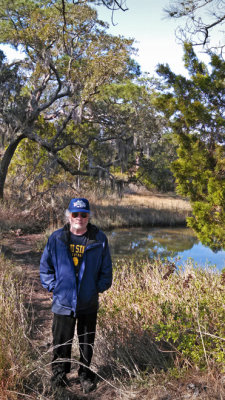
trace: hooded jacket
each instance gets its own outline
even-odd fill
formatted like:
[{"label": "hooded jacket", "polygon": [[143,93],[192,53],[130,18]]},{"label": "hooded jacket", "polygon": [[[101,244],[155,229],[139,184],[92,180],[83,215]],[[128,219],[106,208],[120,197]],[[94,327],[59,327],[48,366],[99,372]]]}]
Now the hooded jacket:
[{"label": "hooded jacket", "polygon": [[89,223],[87,227],[88,239],[79,271],[78,282],[76,280],[75,268],[69,246],[70,242],[70,225],[68,224],[52,233],[48,240],[40,261],[40,275],[42,286],[50,292],[53,292],[53,296],[52,311],[57,314],[66,315],[76,315],[77,312],[85,314],[93,312],[98,309],[98,294],[103,292],[111,286],[112,282],[112,264],[106,235],[96,227]]}]

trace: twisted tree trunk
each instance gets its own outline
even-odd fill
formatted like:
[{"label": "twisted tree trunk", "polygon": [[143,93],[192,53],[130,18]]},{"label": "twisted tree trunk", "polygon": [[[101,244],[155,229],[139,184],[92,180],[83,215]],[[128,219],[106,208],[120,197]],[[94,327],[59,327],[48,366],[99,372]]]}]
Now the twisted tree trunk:
[{"label": "twisted tree trunk", "polygon": [[4,197],[4,190],[5,182],[9,166],[13,156],[15,152],[17,147],[23,138],[24,139],[26,137],[24,134],[20,134],[22,135],[18,136],[14,139],[11,142],[7,148],[1,160],[0,167],[0,199],[3,199]]}]

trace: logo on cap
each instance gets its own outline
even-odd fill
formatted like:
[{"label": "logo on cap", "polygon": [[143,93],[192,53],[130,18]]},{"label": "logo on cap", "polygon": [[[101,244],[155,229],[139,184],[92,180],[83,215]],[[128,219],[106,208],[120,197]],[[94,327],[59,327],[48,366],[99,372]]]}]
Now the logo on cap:
[{"label": "logo on cap", "polygon": [[86,208],[86,203],[81,200],[79,200],[73,203],[74,208],[75,207],[80,208]]}]

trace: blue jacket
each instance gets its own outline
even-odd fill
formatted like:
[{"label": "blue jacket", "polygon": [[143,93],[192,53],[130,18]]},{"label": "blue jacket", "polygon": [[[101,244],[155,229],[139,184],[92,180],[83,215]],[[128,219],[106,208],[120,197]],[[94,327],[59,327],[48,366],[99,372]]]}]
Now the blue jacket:
[{"label": "blue jacket", "polygon": [[52,311],[57,314],[68,315],[76,315],[77,312],[84,313],[95,312],[98,308],[98,294],[103,292],[111,286],[112,282],[112,264],[106,235],[96,227],[88,223],[88,241],[84,253],[78,276],[78,284],[76,281],[75,269],[69,246],[69,224],[54,232],[49,238],[41,258],[40,265],[40,274],[41,282],[44,288],[53,293]]}]

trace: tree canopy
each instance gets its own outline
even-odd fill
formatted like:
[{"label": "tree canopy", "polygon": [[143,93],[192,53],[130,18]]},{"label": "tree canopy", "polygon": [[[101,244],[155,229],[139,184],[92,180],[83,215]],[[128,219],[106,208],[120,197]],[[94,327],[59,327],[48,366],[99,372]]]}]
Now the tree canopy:
[{"label": "tree canopy", "polygon": [[[93,140],[101,141],[101,133],[93,130],[90,135],[86,133],[84,137],[78,138],[71,129],[71,125],[76,126],[81,123],[84,115],[86,120],[91,119],[90,110],[90,104],[102,85],[128,77],[133,74],[130,59],[132,51],[132,41],[106,34],[106,26],[103,22],[98,20],[96,11],[85,4],[79,2],[63,1],[43,1],[33,0],[27,1],[19,0],[14,2],[1,2],[0,42],[22,47],[25,58],[17,64],[17,71],[24,83],[17,92],[11,90],[10,104],[4,106],[5,111],[1,116],[7,132],[5,139],[7,147],[1,163],[0,178],[0,193],[2,197],[4,184],[9,164],[20,141],[26,138],[37,143],[45,149],[54,160],[66,170],[75,175],[88,175],[90,171],[82,171],[75,168],[62,157],[61,153],[70,146],[77,146],[87,149]],[[7,66],[9,71],[14,67]],[[8,69],[5,64],[4,70]]]}]

